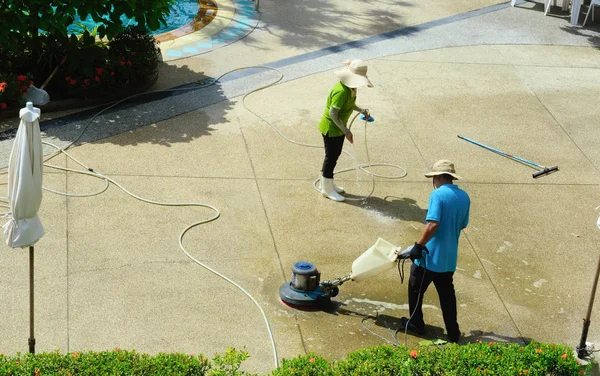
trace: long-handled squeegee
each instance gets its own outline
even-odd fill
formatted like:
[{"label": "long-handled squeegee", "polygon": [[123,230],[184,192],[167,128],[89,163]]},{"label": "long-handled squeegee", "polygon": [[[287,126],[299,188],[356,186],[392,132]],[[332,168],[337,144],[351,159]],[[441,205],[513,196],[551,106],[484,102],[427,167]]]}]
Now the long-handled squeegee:
[{"label": "long-handled squeegee", "polygon": [[491,151],[508,158],[532,167],[533,167],[539,171],[532,174],[532,178],[536,178],[550,174],[559,170],[558,166],[546,167],[536,163],[527,160],[513,155],[508,154],[504,152],[489,146],[483,144],[463,136],[458,135],[458,139],[459,138]]}]

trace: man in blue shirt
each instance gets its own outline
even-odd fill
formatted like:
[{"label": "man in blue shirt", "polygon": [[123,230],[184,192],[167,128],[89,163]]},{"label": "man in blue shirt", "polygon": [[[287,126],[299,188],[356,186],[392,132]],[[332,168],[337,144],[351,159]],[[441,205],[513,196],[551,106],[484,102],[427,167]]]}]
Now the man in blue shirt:
[{"label": "man in blue shirt", "polygon": [[401,324],[406,328],[419,334],[424,334],[425,330],[422,308],[423,295],[432,281],[439,295],[440,304],[449,340],[457,343],[461,335],[457,319],[457,308],[453,277],[457,265],[458,241],[461,231],[468,225],[470,205],[470,199],[467,193],[456,186],[452,181],[460,179],[455,170],[454,164],[447,160],[440,160],[434,164],[431,171],[424,176],[433,178],[434,189],[430,196],[426,219],[427,223],[422,235],[412,248],[408,249],[400,254],[400,258],[411,258],[413,262],[408,287],[410,318],[402,317]]}]

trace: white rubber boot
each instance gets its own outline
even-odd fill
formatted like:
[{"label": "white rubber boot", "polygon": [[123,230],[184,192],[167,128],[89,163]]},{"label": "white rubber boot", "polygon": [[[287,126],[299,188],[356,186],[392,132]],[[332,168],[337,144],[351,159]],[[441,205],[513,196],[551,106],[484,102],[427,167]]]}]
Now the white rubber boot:
[{"label": "white rubber boot", "polygon": [[333,179],[322,177],[321,178],[321,193],[326,197],[334,201],[339,201],[337,202],[343,201],[346,199],[345,198],[339,194],[338,194],[334,188],[333,181]]},{"label": "white rubber boot", "polygon": [[336,185],[334,180],[333,183],[333,187],[336,192],[342,194],[340,193],[345,193],[345,192],[344,188]]}]

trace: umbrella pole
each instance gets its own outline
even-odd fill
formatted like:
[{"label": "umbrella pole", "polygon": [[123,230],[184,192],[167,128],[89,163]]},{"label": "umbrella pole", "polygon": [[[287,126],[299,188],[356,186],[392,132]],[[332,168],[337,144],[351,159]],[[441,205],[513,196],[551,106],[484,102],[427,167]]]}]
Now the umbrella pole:
[{"label": "umbrella pole", "polygon": [[584,319],[584,323],[581,337],[579,345],[577,346],[577,350],[578,358],[582,359],[589,355],[586,348],[586,343],[588,332],[590,325],[591,321],[590,319],[595,297],[598,281],[600,273],[600,258],[597,265],[596,273],[593,285],[589,303],[586,318]]},{"label": "umbrella pole", "polygon": [[34,247],[29,245],[29,252],[30,284],[30,336],[28,340],[29,348],[29,353],[35,354],[35,349],[34,326]]}]

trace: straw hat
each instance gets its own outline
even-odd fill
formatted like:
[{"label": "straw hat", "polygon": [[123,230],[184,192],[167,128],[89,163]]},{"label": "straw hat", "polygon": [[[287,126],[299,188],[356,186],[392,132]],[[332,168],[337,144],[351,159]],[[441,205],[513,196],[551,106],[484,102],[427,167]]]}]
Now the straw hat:
[{"label": "straw hat", "polygon": [[435,162],[430,172],[425,174],[426,177],[434,177],[432,176],[447,174],[451,176],[455,179],[461,179],[461,177],[456,174],[454,163],[448,160],[439,160]]},{"label": "straw hat", "polygon": [[367,76],[367,64],[363,61],[359,59],[354,60],[345,62],[346,68],[339,71],[333,72],[340,80],[344,85],[350,88],[358,88],[363,86],[374,87],[370,81]]}]

